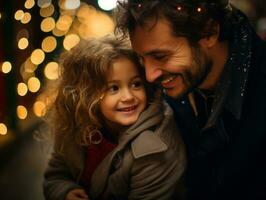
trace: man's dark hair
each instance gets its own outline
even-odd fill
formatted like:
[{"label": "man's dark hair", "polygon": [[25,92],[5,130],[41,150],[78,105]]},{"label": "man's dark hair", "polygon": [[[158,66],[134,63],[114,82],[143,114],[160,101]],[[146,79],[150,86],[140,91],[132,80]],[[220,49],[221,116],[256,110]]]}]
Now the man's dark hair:
[{"label": "man's dark hair", "polygon": [[158,19],[163,17],[171,23],[175,36],[183,36],[194,42],[198,41],[199,39],[213,35],[217,31],[216,26],[217,22],[220,26],[220,31],[219,40],[228,40],[229,34],[231,32],[232,18],[231,20],[232,8],[230,4],[229,6],[228,0],[128,0],[126,1],[122,1],[118,3],[116,32],[118,32],[124,36],[134,31],[136,26],[143,26],[149,20],[155,20],[154,23],[156,23]]}]

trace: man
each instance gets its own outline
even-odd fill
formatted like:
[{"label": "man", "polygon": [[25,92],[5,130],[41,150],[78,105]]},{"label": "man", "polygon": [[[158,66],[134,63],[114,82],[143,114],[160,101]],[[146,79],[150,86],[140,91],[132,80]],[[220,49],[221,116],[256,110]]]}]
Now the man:
[{"label": "man", "polygon": [[124,36],[129,35],[133,49],[137,52],[145,68],[147,80],[160,86],[165,94],[165,98],[174,110],[176,121],[181,130],[188,152],[188,166],[185,181],[187,192],[187,199],[213,199],[250,199],[254,200],[266,199],[266,44],[260,40],[248,22],[247,17],[226,0],[129,0],[119,4],[117,28]]}]

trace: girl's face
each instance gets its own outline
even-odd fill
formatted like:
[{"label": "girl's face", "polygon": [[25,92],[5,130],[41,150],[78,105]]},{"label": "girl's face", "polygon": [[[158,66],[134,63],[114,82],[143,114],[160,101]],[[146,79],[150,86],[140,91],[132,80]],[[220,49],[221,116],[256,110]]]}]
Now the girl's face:
[{"label": "girl's face", "polygon": [[112,68],[108,74],[107,78],[108,84],[103,96],[102,100],[100,102],[100,110],[109,125],[114,126],[127,126],[131,125],[136,122],[141,112],[145,109],[146,105],[146,95],[143,82],[137,69],[133,62],[126,58],[120,58],[113,63]]}]

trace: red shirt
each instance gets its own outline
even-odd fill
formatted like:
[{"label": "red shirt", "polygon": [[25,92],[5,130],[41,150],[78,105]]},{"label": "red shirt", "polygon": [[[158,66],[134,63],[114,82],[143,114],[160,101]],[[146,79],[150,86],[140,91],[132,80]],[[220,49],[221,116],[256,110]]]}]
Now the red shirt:
[{"label": "red shirt", "polygon": [[107,154],[113,150],[116,146],[116,144],[113,144],[103,137],[102,141],[98,144],[93,144],[89,146],[87,150],[87,154],[85,162],[85,165],[83,173],[82,178],[81,177],[82,182],[86,188],[90,186],[90,182],[92,175],[97,167],[100,163],[106,156]]}]

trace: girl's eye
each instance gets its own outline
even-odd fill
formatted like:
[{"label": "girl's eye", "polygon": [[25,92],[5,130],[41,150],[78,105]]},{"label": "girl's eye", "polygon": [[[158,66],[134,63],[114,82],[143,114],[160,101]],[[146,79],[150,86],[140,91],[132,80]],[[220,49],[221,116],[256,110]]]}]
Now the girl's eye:
[{"label": "girl's eye", "polygon": [[119,88],[119,87],[115,85],[112,85],[108,87],[107,90],[109,92],[115,92],[120,89]]},{"label": "girl's eye", "polygon": [[132,83],[132,87],[135,88],[140,88],[144,85],[143,84],[141,80],[137,81],[135,81]]}]

